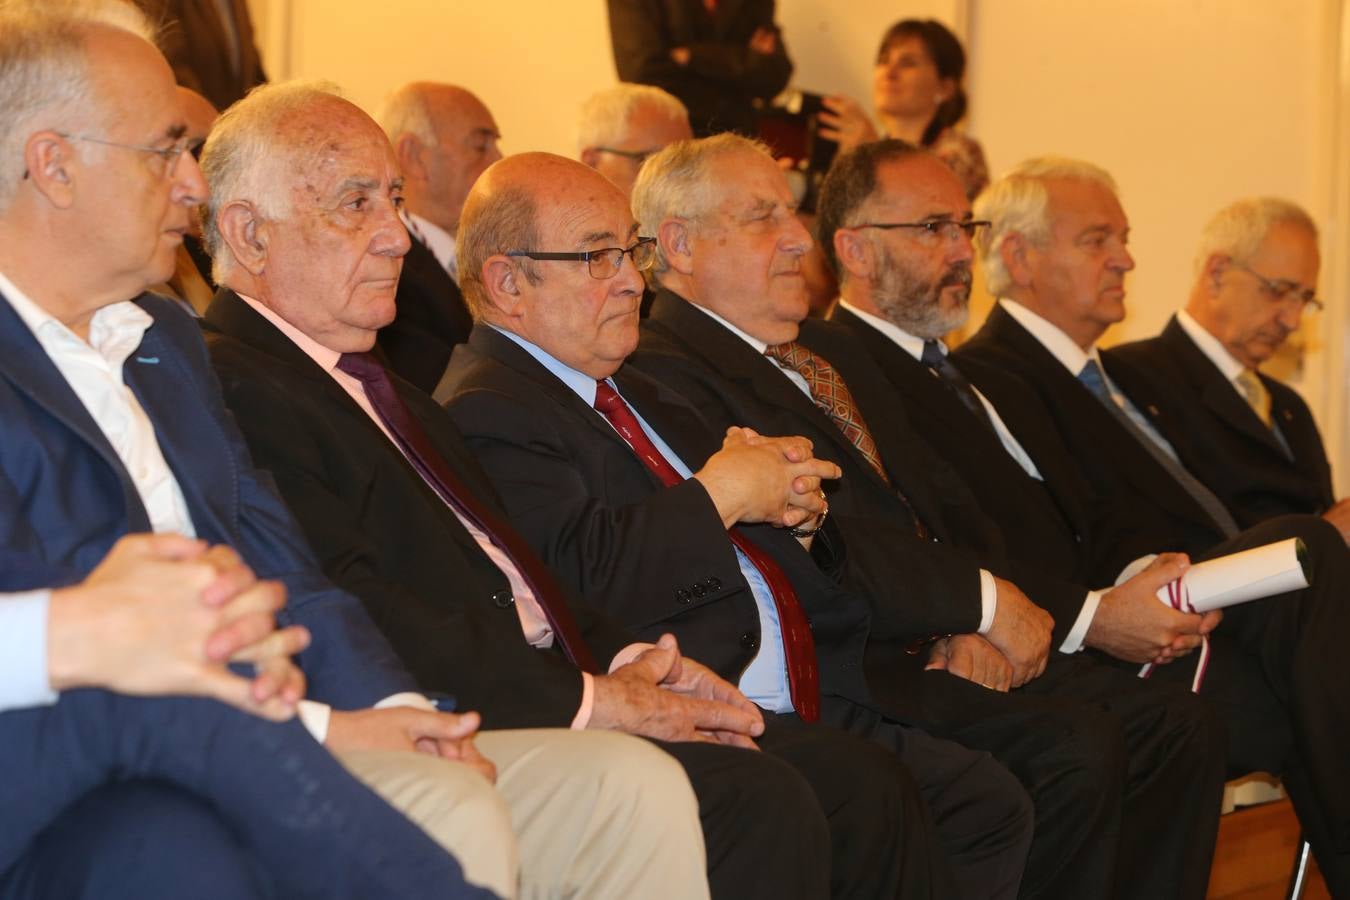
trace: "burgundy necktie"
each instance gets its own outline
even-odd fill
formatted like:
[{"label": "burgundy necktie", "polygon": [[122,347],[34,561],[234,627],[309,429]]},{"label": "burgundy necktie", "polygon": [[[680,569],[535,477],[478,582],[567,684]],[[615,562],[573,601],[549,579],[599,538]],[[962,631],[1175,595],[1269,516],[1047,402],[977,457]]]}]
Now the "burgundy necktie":
[{"label": "burgundy necktie", "polygon": [[453,509],[484,532],[493,543],[509,557],[533,592],[563,650],[571,661],[584,671],[595,673],[600,671],[589,648],[581,636],[572,613],[550,573],[510,526],[477,501],[435,449],[425,431],[403,403],[382,365],[370,353],[345,353],[336,365],[340,370],[360,380],[375,411],[425,482]]},{"label": "burgundy necktie", "polygon": [[[744,535],[739,526],[734,526],[727,532],[734,545],[750,560],[769,586],[778,614],[786,660],[790,693],[794,709],[802,720],[814,722],[819,719],[819,673],[814,643],[809,624],[791,582],[772,558]],[[631,409],[612,387],[603,381],[598,381],[595,407],[619,433],[649,469],[669,488],[685,480],[648,438]]]}]

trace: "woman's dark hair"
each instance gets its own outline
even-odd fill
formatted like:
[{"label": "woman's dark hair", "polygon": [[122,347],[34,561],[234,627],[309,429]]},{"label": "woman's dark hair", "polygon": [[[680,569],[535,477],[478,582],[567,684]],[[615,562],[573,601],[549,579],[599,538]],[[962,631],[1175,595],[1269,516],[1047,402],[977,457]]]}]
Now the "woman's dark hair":
[{"label": "woman's dark hair", "polygon": [[908,38],[917,38],[921,40],[940,78],[952,80],[954,87],[952,94],[936,110],[921,139],[922,146],[930,146],[942,131],[960,121],[967,111],[967,99],[962,83],[966,61],[964,49],[955,35],[937,20],[904,19],[892,25],[883,36],[878,52],[879,63],[894,44]]}]

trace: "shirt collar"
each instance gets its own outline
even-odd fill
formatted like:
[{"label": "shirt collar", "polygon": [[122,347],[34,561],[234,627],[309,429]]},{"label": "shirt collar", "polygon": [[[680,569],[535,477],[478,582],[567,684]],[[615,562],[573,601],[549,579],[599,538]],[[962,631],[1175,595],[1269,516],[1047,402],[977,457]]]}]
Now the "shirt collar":
[{"label": "shirt collar", "polygon": [[[921,359],[925,340],[915,336],[900,328],[890,321],[863,310],[841,299],[839,304],[889,338],[917,360]],[[945,356],[947,346],[939,339],[937,343]]]},{"label": "shirt collar", "polygon": [[[494,325],[488,325],[518,345],[575,393],[588,406],[594,407],[597,391],[596,379],[563,363],[536,345],[518,335]],[[613,386],[612,379],[605,380]]]},{"label": "shirt collar", "polygon": [[1098,350],[1095,345],[1085,352],[1065,333],[1057,326],[1015,301],[1001,297],[998,302],[1001,307],[1036,338],[1075,378],[1079,375],[1089,360],[1097,360],[1100,366]]},{"label": "shirt collar", "polygon": [[[104,357],[113,368],[120,368],[132,351],[141,343],[145,333],[154,322],[153,317],[130,300],[110,304],[97,310],[91,318],[88,345]],[[50,350],[49,343],[54,340],[76,341],[84,343],[70,328],[37,304],[0,272],[0,292],[45,349]]]},{"label": "shirt collar", "polygon": [[457,265],[457,247],[455,237],[446,230],[424,218],[405,210],[404,214],[410,231],[429,249],[438,261],[452,276],[456,275]]},{"label": "shirt collar", "polygon": [[336,368],[342,354],[324,346],[302,332],[271,309],[257,300],[242,294],[237,295],[255,311],[274,326],[327,373],[332,374]]},{"label": "shirt collar", "polygon": [[764,354],[768,346],[767,342],[758,339],[743,331],[706,307],[693,304],[697,309],[708,316],[755,349],[756,353],[760,355]]},{"label": "shirt collar", "polygon": [[1223,344],[1190,315],[1184,308],[1176,314],[1177,322],[1196,345],[1210,360],[1228,380],[1233,381],[1247,368],[1223,346]]}]

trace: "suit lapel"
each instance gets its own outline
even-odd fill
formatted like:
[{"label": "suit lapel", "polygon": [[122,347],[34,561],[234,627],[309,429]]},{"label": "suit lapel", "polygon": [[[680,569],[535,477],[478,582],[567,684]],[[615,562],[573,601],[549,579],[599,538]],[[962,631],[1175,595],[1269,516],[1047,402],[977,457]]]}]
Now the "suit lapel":
[{"label": "suit lapel", "polygon": [[122,462],[104,434],[54,363],[24,322],[7,302],[0,303],[0,374],[89,446],[111,468],[121,485],[128,522],[128,532],[150,531],[150,523],[138,493]]}]

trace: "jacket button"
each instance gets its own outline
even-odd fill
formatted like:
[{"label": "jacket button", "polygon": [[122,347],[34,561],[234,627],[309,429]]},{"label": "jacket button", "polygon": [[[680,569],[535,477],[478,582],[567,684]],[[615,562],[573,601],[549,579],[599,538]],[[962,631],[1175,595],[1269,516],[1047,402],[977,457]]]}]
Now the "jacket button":
[{"label": "jacket button", "polygon": [[686,589],[676,589],[675,596],[676,601],[681,604],[686,604],[690,603],[692,598],[690,592]]},{"label": "jacket button", "polygon": [[709,590],[716,591],[722,587],[722,583],[720,579],[714,576],[715,577],[709,577],[704,583]]},{"label": "jacket button", "polygon": [[694,597],[701,598],[707,594],[708,589],[701,583],[695,583],[691,588]]},{"label": "jacket button", "polygon": [[740,637],[740,645],[747,650],[754,651],[758,649],[760,644],[760,638],[755,632],[745,632]]},{"label": "jacket button", "polygon": [[507,590],[501,590],[494,592],[491,596],[491,601],[498,609],[507,609],[515,602],[512,593]]}]

